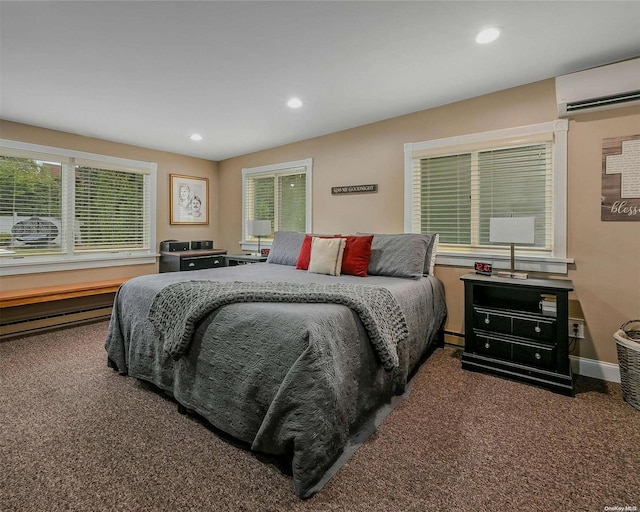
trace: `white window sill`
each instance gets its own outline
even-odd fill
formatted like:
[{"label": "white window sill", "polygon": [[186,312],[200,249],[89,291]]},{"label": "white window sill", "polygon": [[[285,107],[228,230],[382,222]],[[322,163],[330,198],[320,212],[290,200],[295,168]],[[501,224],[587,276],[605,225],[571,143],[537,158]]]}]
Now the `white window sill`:
[{"label": "white window sill", "polygon": [[156,258],[159,254],[118,254],[116,255],[102,256],[93,255],[82,257],[76,257],[72,260],[58,257],[31,259],[16,257],[3,257],[0,261],[0,276],[5,276],[48,272],[63,271],[131,265],[152,264],[156,263]]},{"label": "white window sill", "polygon": [[[440,252],[439,250],[436,259],[436,265],[441,265],[473,268],[475,262],[491,263],[495,269],[510,269],[510,255],[506,254],[476,253]],[[560,274],[567,274],[567,264],[574,263],[574,259],[565,258],[525,255],[521,255],[515,254],[515,264],[516,270],[521,270],[531,272],[536,272]]]}]

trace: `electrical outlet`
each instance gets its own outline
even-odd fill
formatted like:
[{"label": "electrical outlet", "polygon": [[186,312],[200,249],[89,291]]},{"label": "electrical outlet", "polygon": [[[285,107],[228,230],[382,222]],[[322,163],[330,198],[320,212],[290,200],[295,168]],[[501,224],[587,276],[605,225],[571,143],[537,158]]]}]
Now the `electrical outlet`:
[{"label": "electrical outlet", "polygon": [[569,338],[575,338],[584,339],[584,321],[579,319],[569,319]]}]

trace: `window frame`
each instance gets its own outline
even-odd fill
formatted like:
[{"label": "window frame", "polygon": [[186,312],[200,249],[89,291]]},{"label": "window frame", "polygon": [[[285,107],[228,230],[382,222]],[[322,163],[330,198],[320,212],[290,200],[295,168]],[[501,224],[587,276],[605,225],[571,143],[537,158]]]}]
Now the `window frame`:
[{"label": "window frame", "polygon": [[91,162],[97,166],[116,166],[147,175],[149,179],[148,187],[149,207],[149,223],[145,228],[149,234],[149,247],[145,249],[126,249],[119,251],[74,252],[72,238],[68,237],[63,253],[57,254],[26,256],[22,255],[13,257],[8,256],[0,258],[0,276],[27,274],[141,264],[154,264],[158,255],[156,249],[157,185],[157,163],[134,160],[61,148],[4,139],[0,139],[0,150],[15,150],[26,153],[25,158],[38,159],[42,154],[51,155],[59,158],[62,165],[63,180],[62,185],[62,222],[67,225],[68,232],[72,233],[74,219],[68,219],[73,209],[67,204],[74,200],[75,194],[74,180],[76,161]]},{"label": "window frame", "polygon": [[[275,175],[283,173],[289,169],[300,168],[304,168],[305,180],[305,227],[306,232],[312,232],[312,176],[313,158],[309,158],[301,160],[293,161],[242,169],[242,237],[240,243],[242,250],[255,252],[258,248],[258,240],[249,239],[246,231],[247,221],[247,200],[248,188],[247,181],[249,177],[255,177],[261,175]],[[273,238],[261,238],[260,243],[260,248],[270,248],[273,241]]]},{"label": "window frame", "polygon": [[[418,152],[444,152],[450,147],[453,153],[463,146],[484,145],[494,143],[498,147],[508,140],[512,142],[545,133],[553,132],[552,154],[553,202],[553,247],[550,255],[538,255],[516,250],[518,268],[532,272],[567,273],[567,265],[575,261],[567,256],[567,188],[568,120],[561,119],[542,123],[465,135],[444,138],[414,143],[405,143],[404,148],[404,231],[410,233],[420,228],[413,227],[413,162]],[[473,267],[474,263],[479,260],[492,263],[495,268],[510,268],[509,248],[485,250],[478,248],[464,248],[454,249],[447,247],[438,251],[435,264],[463,267]]]}]

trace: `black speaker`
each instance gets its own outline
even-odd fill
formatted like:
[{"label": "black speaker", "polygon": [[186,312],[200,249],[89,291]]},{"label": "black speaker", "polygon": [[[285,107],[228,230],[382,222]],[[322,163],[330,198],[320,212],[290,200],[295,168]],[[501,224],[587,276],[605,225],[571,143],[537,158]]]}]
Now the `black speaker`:
[{"label": "black speaker", "polygon": [[189,250],[189,242],[182,242],[175,240],[167,240],[160,243],[160,251],[171,252],[181,251],[185,251]]},{"label": "black speaker", "polygon": [[190,249],[193,250],[209,249],[213,249],[213,240],[204,240],[200,241],[191,241],[190,244]]}]

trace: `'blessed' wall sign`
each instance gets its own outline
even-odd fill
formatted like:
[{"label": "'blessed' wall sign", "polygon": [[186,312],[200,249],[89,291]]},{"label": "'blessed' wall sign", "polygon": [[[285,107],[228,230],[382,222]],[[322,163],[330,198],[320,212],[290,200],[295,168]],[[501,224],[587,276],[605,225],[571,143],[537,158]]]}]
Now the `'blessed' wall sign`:
[{"label": "'blessed' wall sign", "polygon": [[640,221],[640,134],[627,136],[603,139],[601,215],[601,221]]},{"label": "'blessed' wall sign", "polygon": [[332,187],[331,190],[333,195],[346,194],[371,193],[377,193],[378,189],[378,184],[367,184],[365,185],[360,185],[338,186]]}]

